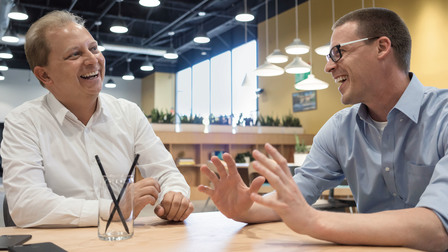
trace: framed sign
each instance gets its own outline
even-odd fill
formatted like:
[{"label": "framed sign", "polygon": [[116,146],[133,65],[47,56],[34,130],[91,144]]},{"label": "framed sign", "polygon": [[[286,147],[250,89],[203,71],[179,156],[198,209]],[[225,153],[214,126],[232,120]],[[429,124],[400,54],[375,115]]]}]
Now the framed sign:
[{"label": "framed sign", "polygon": [[293,104],[293,112],[299,112],[304,111],[313,110],[317,109],[316,95],[316,91],[314,90],[312,91],[306,91],[295,93],[292,94]]}]

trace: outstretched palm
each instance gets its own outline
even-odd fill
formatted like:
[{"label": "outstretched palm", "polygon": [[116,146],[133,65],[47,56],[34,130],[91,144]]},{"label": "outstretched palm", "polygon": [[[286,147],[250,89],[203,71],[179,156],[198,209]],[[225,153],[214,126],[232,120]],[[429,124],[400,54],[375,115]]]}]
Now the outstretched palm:
[{"label": "outstretched palm", "polygon": [[251,193],[258,191],[264,181],[264,178],[260,177],[254,180],[250,187],[247,187],[238,172],[234,161],[230,155],[226,153],[222,156],[227,165],[227,171],[222,163],[216,156],[211,159],[217,170],[219,177],[206,166],[202,166],[201,170],[210,180],[214,185],[213,189],[203,185],[200,185],[198,190],[210,196],[218,209],[228,218],[236,218],[244,213],[252,206],[253,202],[250,197]]}]

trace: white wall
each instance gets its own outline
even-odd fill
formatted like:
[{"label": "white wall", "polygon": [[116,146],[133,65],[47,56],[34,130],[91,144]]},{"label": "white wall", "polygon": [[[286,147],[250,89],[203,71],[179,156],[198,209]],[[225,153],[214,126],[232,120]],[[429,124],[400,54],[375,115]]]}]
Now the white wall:
[{"label": "white wall", "polygon": [[[8,71],[2,72],[6,79],[0,82],[0,122],[3,122],[6,115],[10,110],[20,105],[26,101],[33,99],[45,94],[49,91],[42,87],[31,71],[25,70],[9,69]],[[124,98],[136,103],[139,106],[141,106],[141,79],[136,79],[132,81],[125,81],[118,77],[113,77],[113,79],[117,85],[117,87],[113,89],[103,88],[102,92],[112,95],[118,98]],[[110,77],[106,76],[105,83]]]}]

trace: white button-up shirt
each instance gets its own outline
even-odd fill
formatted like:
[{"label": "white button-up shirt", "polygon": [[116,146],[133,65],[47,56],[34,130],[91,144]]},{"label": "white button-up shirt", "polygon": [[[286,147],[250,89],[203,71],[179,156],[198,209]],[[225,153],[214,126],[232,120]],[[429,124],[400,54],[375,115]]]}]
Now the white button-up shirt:
[{"label": "white button-up shirt", "polygon": [[3,181],[11,215],[16,224],[23,227],[40,226],[97,226],[99,182],[103,179],[94,155],[99,156],[107,174],[127,174],[136,154],[140,154],[138,167],[144,177],[152,177],[159,181],[161,188],[160,200],[167,191],[181,192],[188,197],[190,190],[184,178],[177,168],[171,156],[154,132],[145,116],[136,104],[104,94],[99,95],[97,109],[85,126],[50,93],[37,99],[27,102],[13,110],[6,118],[1,153],[3,159],[4,177]]}]

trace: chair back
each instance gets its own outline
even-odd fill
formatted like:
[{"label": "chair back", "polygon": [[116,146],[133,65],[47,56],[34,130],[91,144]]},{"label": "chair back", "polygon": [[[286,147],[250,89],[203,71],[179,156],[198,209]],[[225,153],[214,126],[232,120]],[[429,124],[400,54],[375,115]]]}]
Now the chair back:
[{"label": "chair back", "polygon": [[6,227],[15,226],[16,226],[10,215],[10,214],[6,197],[5,195],[3,202],[3,214],[4,222]]}]

